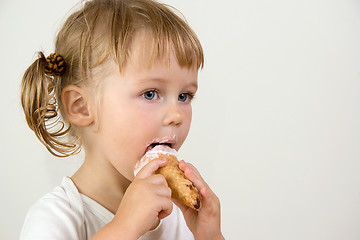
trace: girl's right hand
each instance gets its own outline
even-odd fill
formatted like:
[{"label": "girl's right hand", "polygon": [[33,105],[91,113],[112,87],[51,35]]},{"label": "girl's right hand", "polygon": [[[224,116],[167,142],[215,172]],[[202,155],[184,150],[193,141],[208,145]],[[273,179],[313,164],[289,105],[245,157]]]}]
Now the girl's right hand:
[{"label": "girl's right hand", "polygon": [[173,204],[171,198],[171,189],[169,188],[165,179],[162,175],[153,173],[160,167],[166,166],[168,160],[164,159],[157,160],[154,160],[144,166],[131,183],[126,191],[116,214],[111,223],[119,228],[126,229],[127,235],[130,234],[131,238],[137,239],[148,231],[162,219],[168,216],[172,212]]}]

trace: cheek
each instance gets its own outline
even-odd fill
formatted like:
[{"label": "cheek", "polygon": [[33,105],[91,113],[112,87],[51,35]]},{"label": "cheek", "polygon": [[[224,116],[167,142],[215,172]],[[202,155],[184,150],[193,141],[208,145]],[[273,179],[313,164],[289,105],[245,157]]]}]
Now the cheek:
[{"label": "cheek", "polygon": [[129,124],[136,126],[136,129],[139,128],[143,129],[152,128],[155,126],[153,125],[159,123],[160,114],[155,114],[158,112],[158,108],[154,105],[144,103],[140,103],[133,106],[128,116]]},{"label": "cheek", "polygon": [[121,122],[118,127],[122,129],[121,137],[122,145],[126,148],[128,153],[131,151],[136,154],[143,154],[142,149],[149,140],[156,136],[156,131],[159,124],[160,119],[160,114],[155,114],[157,109],[147,106],[133,104],[133,105],[120,113],[118,113],[122,115]]},{"label": "cheek", "polygon": [[184,122],[186,122],[190,124],[192,120],[192,109],[191,105],[186,105],[188,106],[184,106],[182,110],[184,114]]},{"label": "cheek", "polygon": [[191,106],[187,106],[185,107],[184,107],[182,111],[183,111],[184,116],[183,125],[183,129],[185,136],[186,137],[190,129],[192,118],[192,110]]}]

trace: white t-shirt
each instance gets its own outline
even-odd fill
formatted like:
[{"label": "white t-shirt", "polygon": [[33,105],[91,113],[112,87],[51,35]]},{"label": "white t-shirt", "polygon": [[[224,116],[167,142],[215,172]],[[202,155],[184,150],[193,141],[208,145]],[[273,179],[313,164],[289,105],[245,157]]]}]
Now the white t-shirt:
[{"label": "white t-shirt", "polygon": [[[75,185],[69,177],[64,177],[61,186],[56,187],[52,192],[47,194],[37,201],[27,213],[20,237],[21,240],[64,239],[77,239],[82,240],[89,239],[99,230],[113,219],[114,215],[100,204],[84,195],[79,193]],[[160,222],[159,226],[154,230],[148,232],[139,239],[144,240],[148,240],[152,239],[161,240],[193,240],[194,238],[187,226],[180,210],[175,204],[172,213]]]}]

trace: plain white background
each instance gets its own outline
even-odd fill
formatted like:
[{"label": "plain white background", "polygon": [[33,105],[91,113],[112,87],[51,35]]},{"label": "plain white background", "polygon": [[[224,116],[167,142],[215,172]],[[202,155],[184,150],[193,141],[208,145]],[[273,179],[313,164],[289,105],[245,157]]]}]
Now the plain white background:
[{"label": "plain white background", "polygon": [[[315,240],[360,239],[360,4],[357,0],[259,0],[245,1],[167,0],[166,2],[179,9],[199,36],[204,48],[206,60],[205,67],[200,73],[200,90],[194,105],[194,116],[191,132],[180,153],[181,157],[195,164],[222,201],[222,229],[227,239],[268,240]],[[68,159],[58,159],[50,155],[27,126],[20,105],[19,91],[22,74],[34,59],[35,52],[41,50],[48,54],[53,51],[55,34],[76,0],[39,0],[35,1],[17,0],[0,0],[0,60],[1,76],[0,99],[2,106],[0,136],[0,182],[1,196],[0,239],[17,239],[27,210],[37,199],[60,183],[62,176],[72,174],[81,164],[82,155]]]}]

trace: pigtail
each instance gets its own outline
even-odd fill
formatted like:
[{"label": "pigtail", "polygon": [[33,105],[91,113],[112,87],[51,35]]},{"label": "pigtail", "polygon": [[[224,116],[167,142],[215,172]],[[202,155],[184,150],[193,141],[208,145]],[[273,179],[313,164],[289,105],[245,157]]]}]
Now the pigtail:
[{"label": "pigtail", "polygon": [[39,52],[38,58],[30,66],[26,71],[23,77],[21,87],[21,101],[27,123],[31,130],[33,130],[38,139],[43,143],[50,153],[59,157],[65,157],[76,154],[80,151],[81,144],[77,144],[80,140],[77,138],[72,141],[65,138],[70,131],[71,125],[65,126],[58,113],[58,105],[55,95],[56,81],[60,81],[61,76],[65,70],[65,65],[61,56],[53,54],[46,58],[42,52]]}]

